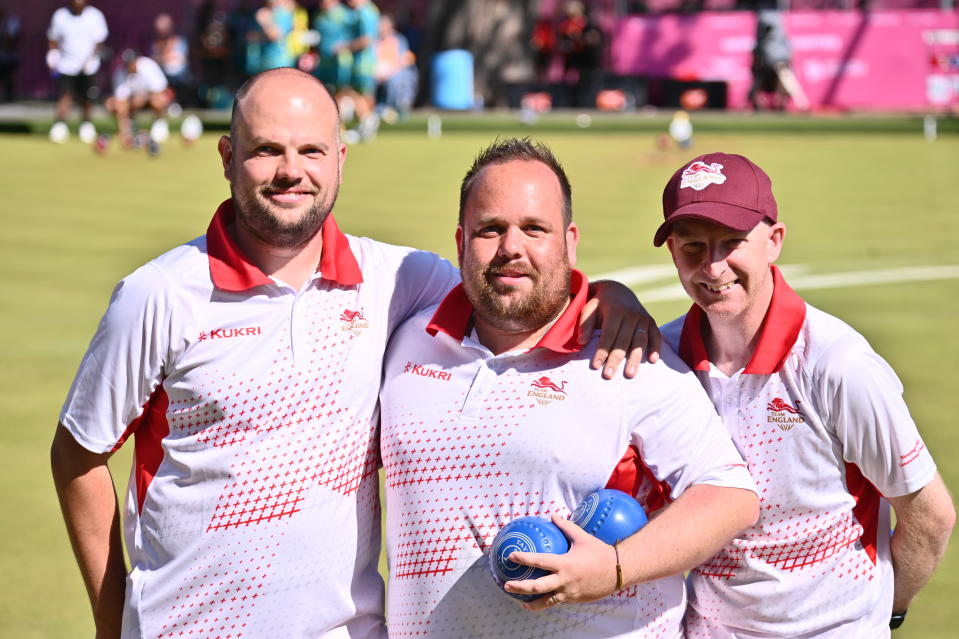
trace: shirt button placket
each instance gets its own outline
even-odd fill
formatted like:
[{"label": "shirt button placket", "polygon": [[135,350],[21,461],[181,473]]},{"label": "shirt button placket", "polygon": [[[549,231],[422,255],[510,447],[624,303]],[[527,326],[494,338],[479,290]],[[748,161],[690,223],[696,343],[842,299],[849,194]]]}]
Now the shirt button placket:
[{"label": "shirt button placket", "polygon": [[495,383],[496,376],[496,372],[490,365],[490,360],[486,360],[480,362],[476,373],[468,391],[463,406],[461,414],[462,417],[475,419],[479,418],[486,396]]}]

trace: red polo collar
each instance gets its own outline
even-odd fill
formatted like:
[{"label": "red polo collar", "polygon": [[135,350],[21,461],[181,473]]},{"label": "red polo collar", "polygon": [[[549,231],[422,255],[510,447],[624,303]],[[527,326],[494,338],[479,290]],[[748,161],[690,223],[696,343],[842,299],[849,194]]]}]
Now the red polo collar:
[{"label": "red polo collar", "polygon": [[[571,353],[579,351],[582,347],[578,340],[579,316],[588,298],[588,282],[585,274],[573,269],[570,284],[572,298],[568,306],[553,325],[533,348],[544,348],[559,353]],[[434,336],[439,332],[445,333],[457,341],[463,340],[473,312],[473,308],[466,295],[462,283],[453,288],[439,306],[426,329],[429,334]]]},{"label": "red polo collar", "polygon": [[[777,267],[772,265],[774,288],[769,308],[763,321],[757,346],[743,373],[763,375],[778,372],[782,367],[799,334],[805,318],[806,306],[802,298],[786,283]],[[704,322],[708,321],[703,310],[694,303],[686,315],[680,339],[680,356],[693,370],[709,371],[710,362],[703,338]]]},{"label": "red polo collar", "polygon": [[[227,228],[236,218],[232,199],[228,199],[219,206],[207,230],[207,249],[213,283],[219,289],[238,292],[274,282],[252,263],[235,243]],[[363,281],[362,274],[345,235],[340,231],[331,212],[326,219],[321,230],[323,245],[319,268],[322,278],[346,286],[356,285]]]}]

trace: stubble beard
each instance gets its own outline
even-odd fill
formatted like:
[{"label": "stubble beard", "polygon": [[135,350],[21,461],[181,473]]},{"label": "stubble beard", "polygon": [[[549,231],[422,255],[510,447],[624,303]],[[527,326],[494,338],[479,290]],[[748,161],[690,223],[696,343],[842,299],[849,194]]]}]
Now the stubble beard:
[{"label": "stubble beard", "polygon": [[241,195],[231,183],[231,194],[235,203],[237,217],[257,240],[269,246],[286,249],[293,249],[302,247],[315,237],[333,208],[338,194],[338,184],[333,186],[327,197],[317,199],[298,219],[291,221],[284,221],[266,200],[266,195],[262,192],[267,186]]},{"label": "stubble beard", "polygon": [[[518,333],[534,331],[548,324],[556,318],[569,300],[571,268],[564,252],[562,259],[542,271],[538,271],[528,266],[518,266],[505,263],[480,266],[467,262],[463,266],[463,280],[464,290],[478,317],[498,330],[508,333]],[[518,290],[514,285],[493,285],[490,277],[507,268],[512,271],[519,270],[530,277],[532,285],[528,293],[520,297],[507,298],[503,296]]]}]

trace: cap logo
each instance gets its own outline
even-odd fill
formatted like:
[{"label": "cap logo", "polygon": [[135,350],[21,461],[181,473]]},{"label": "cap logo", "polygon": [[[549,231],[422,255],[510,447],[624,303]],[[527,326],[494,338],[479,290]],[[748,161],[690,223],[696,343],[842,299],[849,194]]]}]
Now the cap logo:
[{"label": "cap logo", "polygon": [[718,163],[713,163],[707,164],[701,161],[695,161],[685,168],[681,176],[681,181],[680,188],[691,188],[695,190],[700,191],[704,189],[711,184],[723,184],[726,180],[726,176],[722,173],[723,165]]}]

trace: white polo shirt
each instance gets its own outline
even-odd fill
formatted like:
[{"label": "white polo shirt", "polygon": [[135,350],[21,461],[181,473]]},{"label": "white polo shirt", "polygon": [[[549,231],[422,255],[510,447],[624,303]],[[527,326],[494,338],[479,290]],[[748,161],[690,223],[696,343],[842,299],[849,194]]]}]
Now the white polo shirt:
[{"label": "white polo shirt", "polygon": [[65,7],[58,8],[53,14],[47,34],[48,39],[57,43],[60,54],[55,70],[60,74],[72,76],[83,75],[93,75],[99,70],[100,64],[99,58],[95,55],[97,45],[104,41],[108,35],[107,23],[102,12],[96,8],[88,5],[77,16]]},{"label": "white polo shirt", "polygon": [[873,351],[864,338],[842,321],[806,304],[784,281],[779,270],[773,267],[774,291],[754,355],[744,369],[728,377],[710,363],[702,335],[705,313],[694,304],[688,314],[663,327],[664,338],[696,372],[760,488],[761,514],[757,523],[692,573],[688,637],[790,637],[887,637],[893,592],[888,505],[880,496],[904,496],[921,488],[933,478],[936,469],[902,398],[902,385],[887,363]]},{"label": "white polo shirt", "polygon": [[124,531],[132,565],[128,583],[122,637],[384,637],[382,581],[377,571],[379,536],[377,397],[386,342],[396,326],[416,311],[437,303],[459,278],[454,266],[432,254],[342,235],[331,215],[324,224],[321,269],[298,291],[266,275],[246,259],[227,231],[234,215],[230,200],[219,207],[206,235],[154,259],[118,284],[63,407],[60,420],[82,446],[99,453],[115,450],[134,433],[135,452]]},{"label": "white polo shirt", "polygon": [[597,338],[581,352],[576,340],[578,317],[587,296],[586,278],[574,271],[572,302],[535,348],[494,355],[466,331],[473,311],[461,286],[454,289],[434,313],[425,310],[399,329],[389,345],[381,395],[381,452],[386,475],[388,556],[390,563],[388,622],[391,637],[482,638],[505,637],[644,637],[680,638],[686,598],[681,574],[628,588],[595,603],[557,606],[536,614],[525,610],[496,586],[488,566],[488,549],[501,526],[516,518],[531,515],[547,518],[554,512],[566,516],[590,492],[605,485],[636,494],[648,512],[656,510],[695,483],[756,489],[699,383],[673,352],[665,348],[661,363],[643,365],[635,379],[605,380],[588,366]]},{"label": "white polo shirt", "polygon": [[165,74],[159,64],[150,58],[141,55],[136,61],[135,72],[131,73],[127,70],[126,65],[122,65],[116,70],[113,80],[114,91],[113,95],[120,100],[128,100],[134,96],[145,96],[151,93],[158,93],[163,91],[167,88],[168,84]]}]

